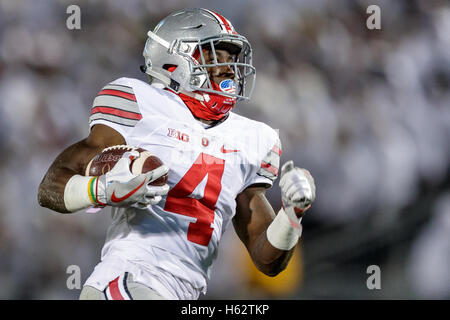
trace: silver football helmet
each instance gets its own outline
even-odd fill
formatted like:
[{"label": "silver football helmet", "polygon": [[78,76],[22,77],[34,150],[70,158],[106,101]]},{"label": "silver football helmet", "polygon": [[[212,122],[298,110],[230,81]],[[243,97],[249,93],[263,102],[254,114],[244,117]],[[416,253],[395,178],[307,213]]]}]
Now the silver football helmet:
[{"label": "silver football helmet", "polygon": [[[245,37],[237,33],[229,21],[218,13],[205,9],[188,9],[173,13],[161,21],[153,31],[149,31],[143,54],[145,61],[145,66],[141,66],[141,70],[149,75],[152,82],[158,82],[178,93],[182,92],[202,101],[205,95],[196,94],[196,92],[214,93],[239,100],[250,100],[254,86],[256,71],[252,64],[252,48]],[[208,67],[230,66],[234,71],[235,76],[233,90],[217,90],[217,85],[213,86],[207,72]],[[219,63],[215,51],[224,47],[237,56],[233,62]],[[206,64],[203,52],[204,47],[208,49],[213,53],[213,63]]]}]

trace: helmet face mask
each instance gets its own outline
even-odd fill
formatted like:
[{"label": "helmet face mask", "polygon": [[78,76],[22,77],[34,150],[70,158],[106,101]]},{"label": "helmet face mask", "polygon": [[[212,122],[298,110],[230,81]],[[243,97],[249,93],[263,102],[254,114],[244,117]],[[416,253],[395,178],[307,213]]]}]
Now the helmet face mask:
[{"label": "helmet face mask", "polygon": [[[222,90],[219,94],[229,97],[239,99],[249,99],[252,93],[255,74],[255,69],[252,65],[251,54],[251,47],[245,38],[236,35],[234,36],[226,36],[216,37],[209,39],[205,39],[199,42],[197,46],[200,56],[198,60],[191,65],[192,69],[191,75],[191,79],[195,79],[190,84],[192,90],[197,90],[212,93],[217,93],[212,83],[212,79],[207,71],[212,68],[229,67],[234,71],[234,83],[236,88],[235,93],[223,92]],[[232,62],[220,62],[217,54],[217,50],[225,50],[235,57]],[[207,62],[205,55],[205,51],[210,53],[212,61]],[[196,77],[200,80],[199,82]]]},{"label": "helmet face mask", "polygon": [[[249,100],[252,95],[256,73],[255,69],[252,65],[252,48],[245,37],[236,33],[228,20],[211,11],[203,9],[193,9],[177,12],[170,15],[159,23],[153,32],[149,31],[147,40],[143,54],[145,59],[145,72],[155,79],[176,92],[216,94],[238,100]],[[234,83],[229,81],[214,85],[208,71],[229,66],[234,72]],[[231,61],[220,61],[217,54],[217,50],[226,50],[236,58]],[[205,57],[205,52],[209,52],[210,57]]]}]

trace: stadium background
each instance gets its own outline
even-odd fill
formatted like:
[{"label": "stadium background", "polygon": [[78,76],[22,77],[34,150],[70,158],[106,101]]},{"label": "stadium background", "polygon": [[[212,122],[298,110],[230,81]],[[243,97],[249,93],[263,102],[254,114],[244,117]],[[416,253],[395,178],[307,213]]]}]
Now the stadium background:
[{"label": "stadium background", "polygon": [[[263,298],[286,299],[450,299],[450,165],[450,9],[448,1],[429,0],[367,1],[298,0],[202,1],[172,0],[88,1],[0,1],[0,299],[77,299],[80,291],[66,288],[66,267],[80,265],[83,283],[97,262],[110,218],[108,214],[85,214],[61,215],[37,206],[37,188],[47,168],[61,150],[88,135],[89,106],[98,90],[109,81],[124,76],[146,79],[139,69],[146,32],[171,11],[187,7],[203,7],[214,9],[227,17],[252,44],[257,72],[256,88],[252,102],[238,105],[236,112],[279,128],[284,150],[282,161],[291,159],[312,172],[317,184],[317,201],[304,219],[304,233],[294,261],[279,278],[269,279],[257,275],[248,263],[247,255],[232,229],[227,231],[222,242],[207,295],[200,299],[244,299]],[[75,3],[81,7],[81,30],[68,30],[66,7]],[[381,7],[381,30],[368,30],[366,7],[375,3]],[[381,290],[367,290],[368,265],[378,265],[381,270]],[[275,210],[280,207],[279,187],[277,183],[267,194]]]}]

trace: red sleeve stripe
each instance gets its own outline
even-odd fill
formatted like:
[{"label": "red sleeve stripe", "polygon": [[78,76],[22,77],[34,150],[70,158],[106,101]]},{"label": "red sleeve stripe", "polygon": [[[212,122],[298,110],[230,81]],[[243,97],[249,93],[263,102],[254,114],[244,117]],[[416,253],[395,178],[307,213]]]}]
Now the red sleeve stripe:
[{"label": "red sleeve stripe", "polygon": [[109,285],[109,289],[112,300],[125,300],[119,289],[118,280],[119,282],[119,277],[117,277],[117,278],[110,282]]},{"label": "red sleeve stripe", "polygon": [[121,97],[129,100],[136,101],[135,95],[123,91],[110,89],[104,89],[99,92],[98,95],[109,95]]},{"label": "red sleeve stripe", "polygon": [[263,161],[261,163],[261,168],[262,168],[277,176],[279,170],[275,167],[270,164]]},{"label": "red sleeve stripe", "polygon": [[280,147],[279,149],[279,147],[275,145],[274,147],[273,145],[272,151],[276,153],[280,156],[282,155],[282,151]]},{"label": "red sleeve stripe", "polygon": [[98,106],[91,109],[91,115],[98,113],[109,114],[117,116],[123,118],[135,120],[139,120],[142,119],[142,115],[140,113],[136,113],[114,108],[101,106]]}]

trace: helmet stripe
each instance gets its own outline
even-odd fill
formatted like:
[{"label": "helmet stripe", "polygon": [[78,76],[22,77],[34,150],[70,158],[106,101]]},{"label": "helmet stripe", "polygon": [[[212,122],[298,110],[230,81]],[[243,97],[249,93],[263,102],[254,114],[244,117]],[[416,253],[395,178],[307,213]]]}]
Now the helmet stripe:
[{"label": "helmet stripe", "polygon": [[213,11],[213,13],[217,15],[218,17],[222,22],[225,27],[226,31],[230,33],[232,29],[228,21],[222,16],[216,12]]},{"label": "helmet stripe", "polygon": [[215,17],[219,23],[219,24],[222,28],[222,29],[228,33],[233,33],[234,31],[234,29],[229,22],[229,21],[219,14],[213,11],[205,9],[207,11]]}]

